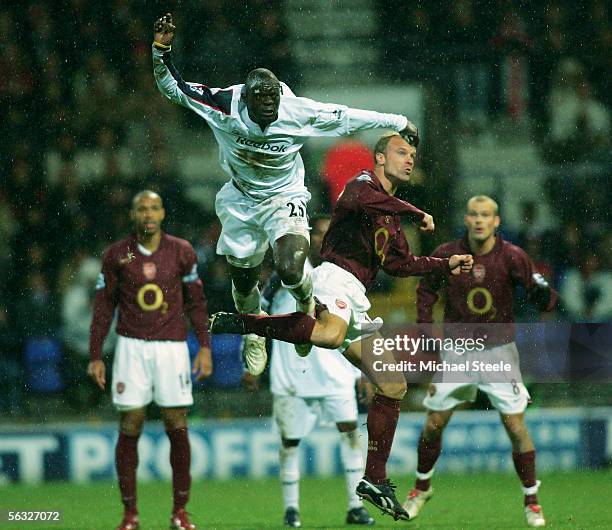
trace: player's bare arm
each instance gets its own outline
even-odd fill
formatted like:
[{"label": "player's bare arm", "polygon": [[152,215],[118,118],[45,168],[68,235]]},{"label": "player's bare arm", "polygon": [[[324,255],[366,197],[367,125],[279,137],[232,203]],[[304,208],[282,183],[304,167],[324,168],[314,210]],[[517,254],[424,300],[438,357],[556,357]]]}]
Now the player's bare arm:
[{"label": "player's bare arm", "polygon": [[172,17],[171,13],[167,13],[155,21],[154,28],[154,43],[169,47],[171,45],[174,38],[176,28],[173,23]]},{"label": "player's bare arm", "polygon": [[449,258],[449,267],[451,271],[451,274],[456,275],[469,272],[472,268],[473,264],[473,257],[469,253],[464,255],[454,255]]},{"label": "player's bare arm", "polygon": [[196,376],[196,380],[199,381],[211,375],[213,370],[213,364],[212,360],[211,349],[207,347],[202,347],[198,352],[194,360],[192,372]]},{"label": "player's bare arm", "polygon": [[105,390],[106,377],[105,379],[106,372],[105,363],[101,360],[95,360],[89,362],[87,369],[87,373],[101,390]]}]

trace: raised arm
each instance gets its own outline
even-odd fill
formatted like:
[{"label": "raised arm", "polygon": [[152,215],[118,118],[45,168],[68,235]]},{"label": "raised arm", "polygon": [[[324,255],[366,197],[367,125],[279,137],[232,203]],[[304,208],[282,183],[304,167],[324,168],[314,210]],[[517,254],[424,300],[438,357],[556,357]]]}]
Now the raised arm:
[{"label": "raised arm", "polygon": [[176,28],[173,23],[171,14],[168,13],[157,20],[154,26],[154,41],[152,47],[153,69],[155,79],[159,90],[166,98],[195,112],[208,121],[211,125],[220,126],[228,120],[231,110],[232,90],[211,89],[205,85],[197,83],[189,83],[184,81],[172,61],[171,45],[175,34]]}]

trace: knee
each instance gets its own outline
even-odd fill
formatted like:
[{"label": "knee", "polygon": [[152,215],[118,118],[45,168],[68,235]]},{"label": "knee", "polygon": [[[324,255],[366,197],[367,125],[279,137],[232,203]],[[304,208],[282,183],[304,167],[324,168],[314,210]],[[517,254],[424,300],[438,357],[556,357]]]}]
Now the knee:
[{"label": "knee", "polygon": [[173,411],[166,410],[162,412],[164,424],[166,431],[170,431],[185,428],[187,427],[187,413],[186,409],[170,409]]},{"label": "knee", "polygon": [[518,442],[524,440],[528,435],[527,431],[526,426],[523,421],[506,421],[506,429],[510,438],[514,442]]},{"label": "knee", "polygon": [[445,427],[446,423],[443,419],[436,415],[429,414],[427,418],[424,428],[423,432],[423,436],[426,440],[431,441],[439,439],[442,435],[443,431]]},{"label": "knee", "polygon": [[306,255],[300,251],[292,253],[291,257],[287,256],[279,258],[276,267],[277,272],[285,285],[293,285],[297,284],[302,280],[304,264]]},{"label": "knee", "polygon": [[130,412],[128,413],[123,413],[121,417],[120,424],[120,431],[124,434],[128,436],[139,436],[142,432],[144,421],[144,412]]},{"label": "knee", "polygon": [[399,380],[392,382],[386,382],[379,385],[380,390],[384,396],[392,399],[401,400],[403,399],[407,391],[407,385],[403,377]]},{"label": "knee", "polygon": [[356,422],[339,422],[336,424],[339,432],[344,433],[351,435],[356,434],[357,424]]},{"label": "knee", "polygon": [[346,333],[344,330],[338,329],[334,327],[330,327],[326,329],[322,337],[317,346],[327,349],[337,349],[341,347],[344,341]]}]

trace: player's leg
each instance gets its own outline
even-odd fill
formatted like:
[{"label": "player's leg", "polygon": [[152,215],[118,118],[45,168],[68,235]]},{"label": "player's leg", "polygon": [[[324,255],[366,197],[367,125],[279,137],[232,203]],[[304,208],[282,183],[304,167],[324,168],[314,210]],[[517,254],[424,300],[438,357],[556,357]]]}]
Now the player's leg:
[{"label": "player's leg", "polygon": [[[350,343],[344,354],[349,361],[362,370],[375,387],[375,393],[369,408],[367,417],[368,445],[365,473],[356,490],[357,494],[396,519],[408,519],[408,516],[397,500],[394,491],[395,487],[387,478],[386,467],[396,430],[400,409],[400,402],[407,390],[405,379],[402,372],[390,371],[382,374],[374,369],[371,354],[374,350],[374,340],[382,338],[377,334]],[[392,351],[385,349],[382,354],[375,357],[385,364],[394,364],[395,360]]]},{"label": "player's leg", "polygon": [[[223,227],[217,245],[217,253],[226,256],[230,269],[232,280],[232,294],[236,309],[240,313],[260,314],[261,310],[258,283],[261,263],[269,245],[266,233],[259,227],[258,210],[258,203],[248,197],[230,182],[225,184],[216,197],[215,210]],[[244,341],[242,354],[245,367],[252,375],[258,375],[264,370],[267,360],[267,354],[265,348],[265,339],[248,334]]]},{"label": "player's leg", "polygon": [[311,312],[311,317],[315,307],[308,308],[309,304],[313,304],[312,299],[313,287],[311,274],[304,271],[304,265],[309,252],[309,239],[302,235],[294,234],[286,234],[275,241],[273,246],[275,267],[283,283],[283,287],[287,288],[298,304],[298,310],[305,309],[301,312]]},{"label": "player's leg", "polygon": [[434,471],[435,464],[441,452],[442,444],[442,434],[452,415],[453,409],[448,410],[428,410],[426,420],[418,442],[417,453],[418,457],[415,486],[408,493],[403,506],[408,513],[411,519],[416,517],[427,502],[433,495],[433,489],[430,484]]},{"label": "player's leg", "polygon": [[124,508],[124,518],[118,529],[138,528],[137,492],[136,475],[138,464],[138,452],[137,447],[139,438],[142,432],[145,416],[145,408],[120,411],[119,435],[115,450],[115,463],[121,497]]},{"label": "player's leg", "polygon": [[137,495],[136,472],[138,464],[138,454],[137,447],[145,419],[145,407],[152,401],[152,391],[153,383],[147,363],[147,356],[148,341],[118,336],[112,372],[112,401],[120,414],[119,435],[115,450],[115,462],[121,497],[124,508],[124,516],[122,522],[118,528],[125,530],[138,527]]},{"label": "player's leg", "polygon": [[284,508],[284,524],[289,527],[301,527],[301,522],[299,512],[299,481],[300,477],[299,462],[299,445],[300,439],[290,439],[282,438],[279,453],[279,470]]},{"label": "player's leg", "polygon": [[281,437],[281,445],[279,449],[279,472],[284,508],[284,525],[291,527],[301,527],[299,509],[299,481],[300,477],[299,460],[299,443],[301,439],[309,434],[316,423],[317,417],[310,402],[298,396],[294,396],[273,394],[273,418]]},{"label": "player's leg", "polygon": [[348,509],[346,519],[346,524],[370,525],[374,524],[374,520],[366,510],[361,499],[356,493],[356,488],[363,474],[364,469],[364,465],[358,429],[357,431],[357,421],[340,421],[335,424],[340,434],[340,453],[346,482],[348,501]]},{"label": "player's leg", "polygon": [[154,383],[154,399],[160,408],[165,430],[170,442],[170,462],[172,470],[173,496],[173,507],[170,518],[170,528],[194,530],[195,526],[189,520],[185,507],[189,499],[191,480],[190,471],[191,455],[188,431],[187,410],[193,403],[191,379],[191,366],[188,348],[186,342],[151,341],[151,360]]},{"label": "player's leg", "polygon": [[298,312],[281,315],[253,315],[218,313],[211,318],[210,329],[212,334],[228,333],[241,334],[245,335],[253,333],[265,337],[295,344],[301,344],[309,342],[313,345],[329,349],[338,349],[343,343],[348,327],[348,322],[324,309],[318,312],[316,319],[302,312]]}]

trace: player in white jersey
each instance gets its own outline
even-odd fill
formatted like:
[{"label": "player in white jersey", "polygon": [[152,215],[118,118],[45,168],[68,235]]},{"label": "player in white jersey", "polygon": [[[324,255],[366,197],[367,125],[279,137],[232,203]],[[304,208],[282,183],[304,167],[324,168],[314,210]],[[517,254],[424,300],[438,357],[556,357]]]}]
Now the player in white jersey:
[{"label": "player in white jersey", "polygon": [[[270,243],[273,248],[276,269],[283,283],[297,302],[297,310],[314,315],[311,274],[304,273],[304,264],[310,248],[306,207],[310,195],[304,185],[304,167],[299,151],[307,137],[319,136],[344,136],[366,129],[386,128],[416,136],[419,131],[404,116],[354,109],[342,105],[321,103],[297,96],[269,70],[260,68],[249,73],[245,83],[221,89],[184,81],[171,61],[171,45],[176,29],[169,13],[156,21],[153,48],[154,75],[160,92],[170,100],[195,112],[210,125],[219,146],[219,159],[222,167],[231,179],[217,194],[216,211],[223,226],[216,252],[227,257],[232,278],[234,301],[239,312],[258,314],[261,310],[258,282],[261,263]],[[254,375],[261,373],[266,365],[265,339],[252,334],[245,337],[244,359],[247,369]],[[295,345],[299,355],[308,355],[311,345]]]},{"label": "player in white jersey", "polygon": [[[280,475],[285,513],[284,524],[290,527],[301,527],[299,508],[299,480],[300,476],[298,447],[300,440],[310,433],[318,421],[335,424],[340,434],[340,454],[346,480],[348,503],[346,524],[372,525],[374,521],[355,492],[356,486],[363,473],[364,464],[357,426],[357,403],[354,384],[361,379],[361,372],[347,361],[332,350],[315,347],[306,359],[295,355],[292,344],[276,340],[271,340],[270,386],[273,397],[273,416],[281,437],[281,445],[279,453]],[[262,302],[265,310],[273,314],[282,314],[293,311],[295,303],[288,291],[282,288],[278,275],[273,275],[264,292]],[[322,215],[312,218],[310,258],[305,264],[305,270],[309,272],[321,262],[320,253],[321,244],[330,222],[330,217]],[[257,378],[245,373],[245,382],[248,387],[255,388]]]}]

